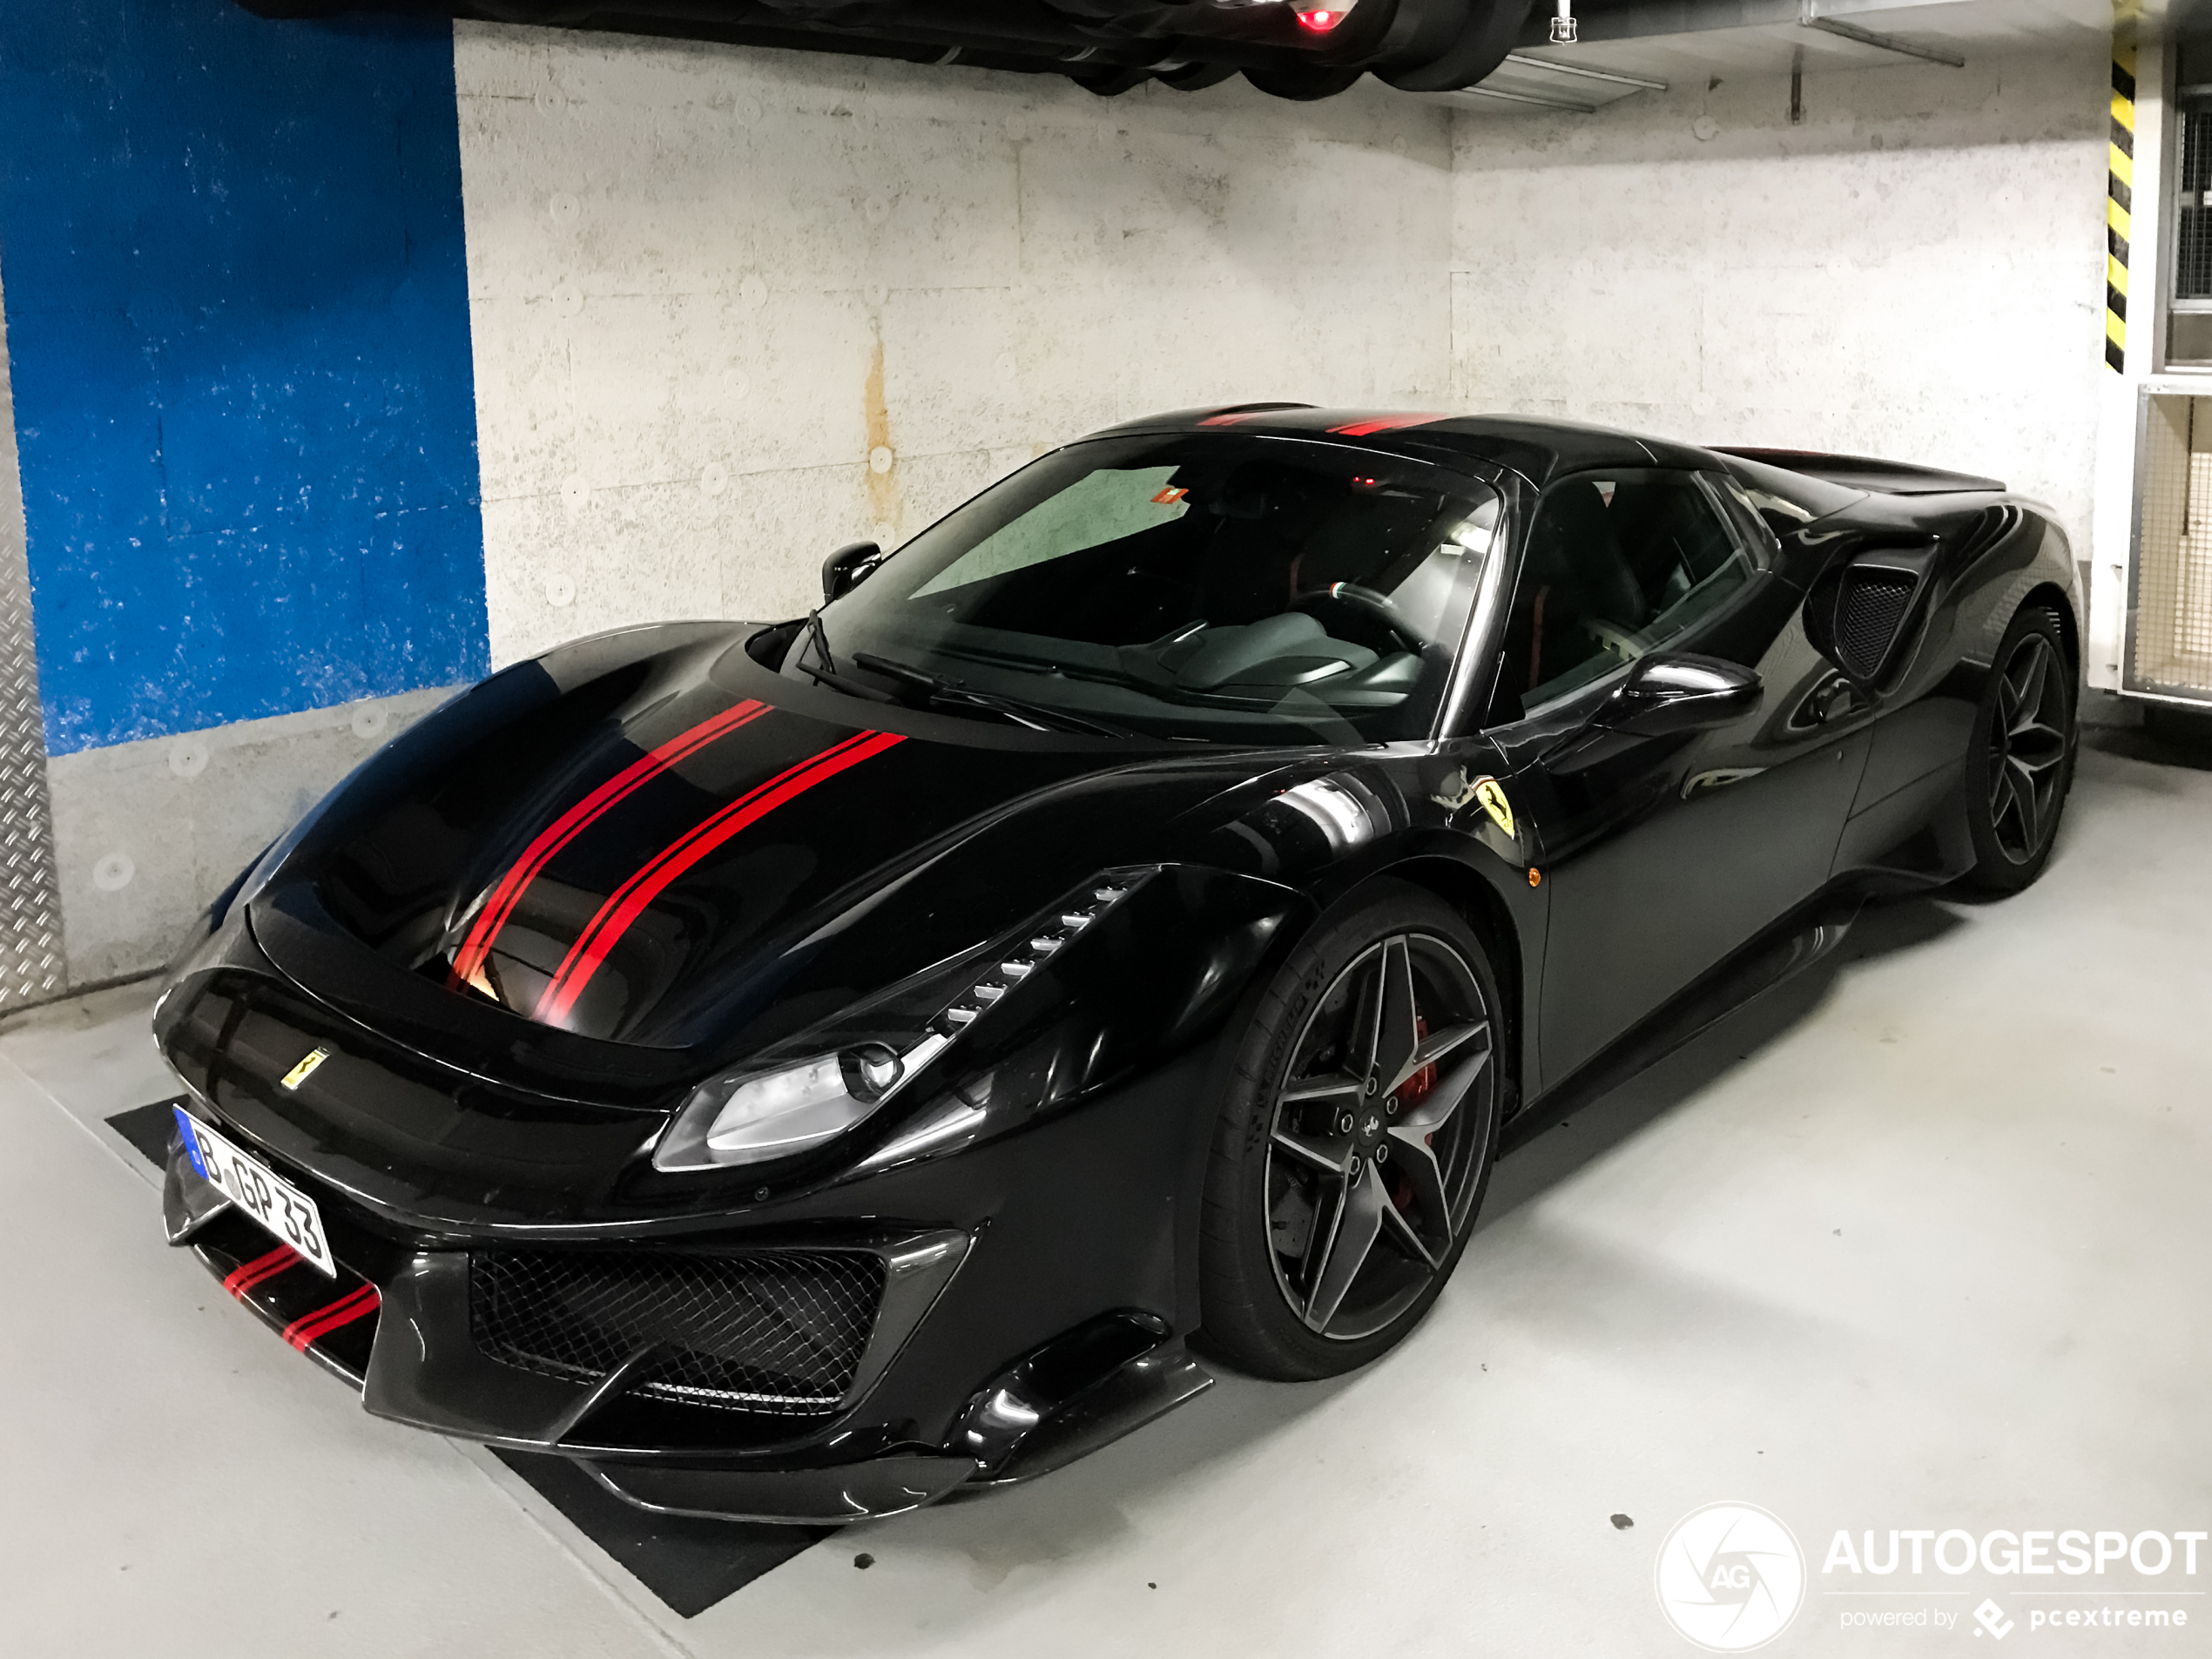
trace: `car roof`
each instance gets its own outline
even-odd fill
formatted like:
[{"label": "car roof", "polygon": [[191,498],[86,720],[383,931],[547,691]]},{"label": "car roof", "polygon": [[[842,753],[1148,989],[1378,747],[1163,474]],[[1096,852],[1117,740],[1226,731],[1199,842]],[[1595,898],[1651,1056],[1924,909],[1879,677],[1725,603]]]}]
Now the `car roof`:
[{"label": "car roof", "polygon": [[1171,431],[1224,431],[1336,441],[1433,460],[1470,461],[1514,471],[1540,488],[1555,475],[1592,468],[1661,465],[1721,469],[1726,463],[1708,450],[1602,427],[1536,417],[1325,408],[1279,401],[1167,411],[1122,424],[1098,436]]}]

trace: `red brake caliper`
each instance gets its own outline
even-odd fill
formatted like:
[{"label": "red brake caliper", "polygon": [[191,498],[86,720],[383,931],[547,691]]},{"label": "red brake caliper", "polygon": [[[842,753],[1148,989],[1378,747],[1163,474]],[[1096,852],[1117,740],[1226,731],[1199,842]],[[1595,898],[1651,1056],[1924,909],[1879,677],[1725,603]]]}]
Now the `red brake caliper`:
[{"label": "red brake caliper", "polygon": [[[1413,1109],[1434,1085],[1437,1076],[1437,1067],[1432,1062],[1413,1075],[1396,1093],[1400,1114]],[[1401,1173],[1393,1170],[1391,1197],[1393,1204],[1402,1215],[1407,1212],[1413,1198],[1411,1184]],[[1416,1012],[1415,1023],[1417,1040],[1425,1039],[1428,1033],[1428,1024],[1425,1016]]]}]

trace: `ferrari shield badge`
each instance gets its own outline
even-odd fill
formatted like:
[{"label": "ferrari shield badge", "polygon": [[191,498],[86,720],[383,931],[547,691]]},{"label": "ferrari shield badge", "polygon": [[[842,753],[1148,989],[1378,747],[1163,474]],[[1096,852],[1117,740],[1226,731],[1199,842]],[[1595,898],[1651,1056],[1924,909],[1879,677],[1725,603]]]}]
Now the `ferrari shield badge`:
[{"label": "ferrari shield badge", "polygon": [[1474,795],[1490,818],[1508,839],[1515,836],[1514,819],[1511,805],[1502,787],[1494,778],[1484,777],[1474,781]]},{"label": "ferrari shield badge", "polygon": [[1514,819],[1511,805],[1501,785],[1493,777],[1486,775],[1469,779],[1464,771],[1455,771],[1447,777],[1442,789],[1433,799],[1449,810],[1458,812],[1471,803],[1478,803],[1507,838],[1515,838]]}]

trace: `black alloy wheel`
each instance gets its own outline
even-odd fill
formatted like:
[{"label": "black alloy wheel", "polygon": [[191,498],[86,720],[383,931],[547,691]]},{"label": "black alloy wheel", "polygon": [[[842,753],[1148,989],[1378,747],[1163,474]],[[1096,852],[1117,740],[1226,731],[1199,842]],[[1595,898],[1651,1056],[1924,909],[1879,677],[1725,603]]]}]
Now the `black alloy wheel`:
[{"label": "black alloy wheel", "polygon": [[1978,861],[1969,880],[1984,890],[2001,894],[2019,891],[2037,879],[2049,858],[2070,784],[2075,752],[2074,685],[2056,618],[2045,610],[2023,610],[2007,630],[1979,711],[1966,778],[1968,819]]},{"label": "black alloy wheel", "polygon": [[1495,981],[1480,943],[1460,916],[1428,893],[1395,881],[1373,883],[1363,899],[1321,922],[1264,995],[1244,1043],[1210,1170],[1203,1254],[1204,1344],[1257,1374],[1296,1379],[1334,1374],[1366,1363],[1402,1339],[1441,1290],[1468,1238],[1495,1150],[1499,1095]]}]

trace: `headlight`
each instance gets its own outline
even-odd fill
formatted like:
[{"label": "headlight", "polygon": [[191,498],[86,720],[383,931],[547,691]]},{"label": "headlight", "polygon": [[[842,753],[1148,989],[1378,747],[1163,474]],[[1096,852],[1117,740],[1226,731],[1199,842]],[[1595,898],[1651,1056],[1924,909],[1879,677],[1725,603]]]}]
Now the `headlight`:
[{"label": "headlight", "polygon": [[866,1119],[894,1095],[901,1084],[947,1044],[948,1038],[931,1031],[901,1055],[881,1044],[864,1044],[840,1053],[819,1055],[770,1073],[724,1072],[695,1090],[656,1148],[654,1165],[671,1170],[750,1164],[790,1156],[828,1141]]},{"label": "headlight", "polygon": [[873,1115],[1010,990],[1127,894],[1146,871],[1109,871],[1022,932],[1015,948],[902,1043],[866,1042],[767,1070],[743,1066],[718,1075],[697,1088],[677,1113],[652,1153],[654,1167],[672,1172],[746,1165],[795,1155],[832,1140]]}]

